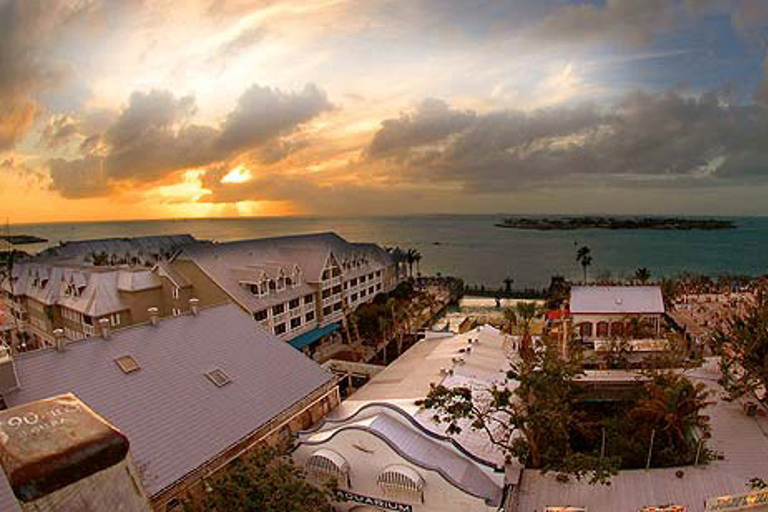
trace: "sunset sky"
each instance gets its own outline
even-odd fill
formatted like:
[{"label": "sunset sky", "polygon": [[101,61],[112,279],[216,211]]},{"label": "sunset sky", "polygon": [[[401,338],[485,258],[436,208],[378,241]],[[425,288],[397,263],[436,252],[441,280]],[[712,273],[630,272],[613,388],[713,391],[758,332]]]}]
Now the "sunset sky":
[{"label": "sunset sky", "polygon": [[0,0],[0,217],[13,223],[78,220],[256,215],[354,215],[435,212],[768,214],[768,1],[764,0],[69,0]]}]

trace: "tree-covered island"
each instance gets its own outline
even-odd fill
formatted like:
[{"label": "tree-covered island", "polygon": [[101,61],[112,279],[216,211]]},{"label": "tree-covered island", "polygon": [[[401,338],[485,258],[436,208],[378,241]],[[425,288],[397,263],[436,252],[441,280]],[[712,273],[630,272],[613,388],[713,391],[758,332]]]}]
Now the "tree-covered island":
[{"label": "tree-covered island", "polygon": [[666,217],[618,217],[583,216],[579,217],[563,217],[555,218],[533,217],[507,217],[501,222],[494,225],[498,227],[520,229],[543,230],[609,229],[632,229],[675,230],[713,230],[732,229],[736,228],[736,224],[729,220],[694,218]]}]

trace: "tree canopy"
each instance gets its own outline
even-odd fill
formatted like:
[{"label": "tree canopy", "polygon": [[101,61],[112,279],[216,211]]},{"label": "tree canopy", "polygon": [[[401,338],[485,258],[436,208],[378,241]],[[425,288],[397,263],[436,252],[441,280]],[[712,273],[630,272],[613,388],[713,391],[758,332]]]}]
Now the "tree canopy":
[{"label": "tree canopy", "polygon": [[331,503],[333,496],[330,488],[323,489],[314,486],[305,480],[303,471],[292,464],[289,457],[276,448],[265,447],[247,453],[233,462],[212,479],[209,491],[201,502],[193,502],[188,509],[221,512],[334,512]]},{"label": "tree canopy", "polygon": [[756,394],[761,398],[765,398],[768,387],[768,301],[759,301],[746,309],[744,316],[736,316],[727,322],[726,328],[718,332],[714,337],[716,349],[721,357],[721,372],[723,376],[720,380],[720,384],[734,399],[747,394]]}]

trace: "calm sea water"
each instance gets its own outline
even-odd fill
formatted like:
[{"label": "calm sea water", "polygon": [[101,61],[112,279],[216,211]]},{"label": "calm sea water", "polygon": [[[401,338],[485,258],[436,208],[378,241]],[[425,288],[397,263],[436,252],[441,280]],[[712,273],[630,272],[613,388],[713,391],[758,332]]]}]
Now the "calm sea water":
[{"label": "calm sea water", "polygon": [[632,275],[637,267],[648,267],[654,276],[671,276],[687,271],[711,274],[732,273],[756,275],[765,273],[768,266],[768,218],[730,218],[738,224],[738,229],[718,231],[661,231],[615,230],[535,231],[498,228],[493,225],[503,217],[499,215],[429,215],[405,217],[307,218],[303,217],[171,220],[117,222],[34,224],[12,226],[12,233],[37,235],[50,240],[49,244],[26,246],[27,250],[37,250],[62,240],[190,233],[198,238],[222,241],[250,238],[333,231],[351,241],[374,242],[384,245],[418,249],[422,255],[421,273],[451,275],[463,278],[467,283],[498,287],[507,275],[515,280],[514,287],[545,286],[553,274],[579,279],[582,271],[575,260],[576,247],[586,244],[591,248],[594,260],[589,272],[591,276],[611,275],[617,277]]}]

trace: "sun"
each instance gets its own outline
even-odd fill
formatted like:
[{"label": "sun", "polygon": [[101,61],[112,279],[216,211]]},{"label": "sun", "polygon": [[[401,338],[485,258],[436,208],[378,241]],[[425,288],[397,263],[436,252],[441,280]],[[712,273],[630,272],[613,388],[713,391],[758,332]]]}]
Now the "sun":
[{"label": "sun", "polygon": [[244,183],[249,181],[253,178],[253,174],[248,168],[243,165],[238,165],[232,169],[221,179],[220,183],[225,184],[235,184]]}]

